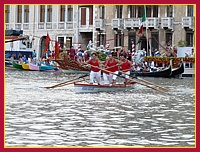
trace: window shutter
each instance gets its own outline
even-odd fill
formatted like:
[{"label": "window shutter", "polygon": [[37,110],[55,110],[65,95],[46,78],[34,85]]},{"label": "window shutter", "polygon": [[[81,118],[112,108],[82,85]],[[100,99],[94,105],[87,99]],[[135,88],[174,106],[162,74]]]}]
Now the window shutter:
[{"label": "window shutter", "polygon": [[86,8],[81,8],[81,25],[86,25]]},{"label": "window shutter", "polygon": [[89,10],[89,25],[93,25],[93,7],[90,7]]}]

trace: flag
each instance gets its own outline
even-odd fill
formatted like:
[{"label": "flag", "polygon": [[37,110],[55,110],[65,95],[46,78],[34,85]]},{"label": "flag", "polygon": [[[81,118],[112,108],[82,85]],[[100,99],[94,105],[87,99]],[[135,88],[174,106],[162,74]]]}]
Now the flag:
[{"label": "flag", "polygon": [[146,20],[146,7],[144,7],[143,11],[141,24],[140,27],[138,34],[142,34],[144,23]]},{"label": "flag", "polygon": [[55,41],[55,59],[58,59],[59,57],[59,53],[60,47],[58,41]]},{"label": "flag", "polygon": [[49,43],[51,40],[49,34],[47,33],[46,39],[45,52],[44,50],[45,54],[47,52],[49,47]]}]

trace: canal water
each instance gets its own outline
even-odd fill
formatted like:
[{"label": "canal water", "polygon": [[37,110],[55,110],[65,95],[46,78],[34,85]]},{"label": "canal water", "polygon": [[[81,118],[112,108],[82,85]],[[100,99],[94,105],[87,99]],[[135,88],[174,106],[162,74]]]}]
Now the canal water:
[{"label": "canal water", "polygon": [[146,80],[171,90],[171,92],[165,94],[144,86],[137,84],[134,89],[123,92],[109,92],[90,94],[74,94],[73,84],[62,87],[51,89],[47,89],[43,87],[50,86],[75,78],[81,75],[47,72],[29,71],[13,70],[7,69],[5,72],[5,123],[5,144],[7,147],[14,146],[57,146],[92,146],[96,147],[101,146],[134,146],[155,147],[159,146],[166,147],[179,147],[184,146],[191,147],[195,147],[195,82],[194,78],[185,78],[181,79],[167,78],[142,78]]}]

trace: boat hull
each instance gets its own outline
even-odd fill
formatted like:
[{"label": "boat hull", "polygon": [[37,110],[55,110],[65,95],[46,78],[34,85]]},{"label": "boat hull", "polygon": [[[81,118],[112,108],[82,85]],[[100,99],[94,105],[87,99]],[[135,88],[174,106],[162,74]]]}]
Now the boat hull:
[{"label": "boat hull", "polygon": [[88,71],[82,71],[70,69],[66,70],[62,69],[63,74],[64,73],[71,74],[86,74],[90,72]]},{"label": "boat hull", "polygon": [[23,69],[22,65],[20,64],[18,64],[13,61],[12,63],[13,67],[19,69]]},{"label": "boat hull", "polygon": [[134,73],[136,76],[151,77],[170,77],[172,73],[171,66],[169,66],[169,67],[165,69],[160,71],[148,72],[131,72],[132,76]]},{"label": "boat hull", "polygon": [[184,73],[184,64],[182,63],[180,67],[175,69],[172,69],[172,72],[171,77],[176,77],[176,76],[181,74]]},{"label": "boat hull", "polygon": [[76,83],[75,81],[74,86],[75,93],[91,93],[106,92],[124,91],[128,89],[130,89],[134,88],[135,83],[130,85],[125,86],[122,84],[117,84],[114,86],[97,85],[95,83],[95,85],[93,84],[86,84]]},{"label": "boat hull", "polygon": [[29,64],[22,63],[22,68],[26,70],[30,70],[29,65]]},{"label": "boat hull", "polygon": [[35,71],[39,71],[40,69],[38,68],[40,67],[31,63],[29,65],[30,70]]}]

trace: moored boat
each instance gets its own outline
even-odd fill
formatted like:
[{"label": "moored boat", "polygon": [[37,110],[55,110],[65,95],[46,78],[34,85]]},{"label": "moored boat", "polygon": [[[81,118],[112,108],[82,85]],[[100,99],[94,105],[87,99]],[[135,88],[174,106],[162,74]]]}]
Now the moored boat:
[{"label": "moored boat", "polygon": [[23,69],[22,65],[17,63],[14,61],[12,63],[13,67],[19,69]]},{"label": "moored boat", "polygon": [[162,70],[149,72],[133,72],[130,74],[135,74],[137,76],[152,77],[170,77],[172,73],[172,71],[171,66],[168,67]]},{"label": "moored boat", "polygon": [[29,66],[30,70],[35,71],[39,71],[40,70],[39,66],[35,65],[36,64],[29,63]]},{"label": "moored boat", "polygon": [[173,69],[172,68],[172,73],[170,77],[175,77],[183,73],[184,73],[184,65],[185,64],[181,63],[180,67]]},{"label": "moored boat", "polygon": [[38,71],[51,72],[62,72],[62,70],[60,70],[60,69],[53,66],[44,65],[40,66],[30,63],[29,66],[30,70],[34,71]]},{"label": "moored boat", "polygon": [[125,86],[124,84],[117,84],[114,86],[99,85],[97,84],[90,84],[80,83],[74,82],[74,89],[76,93],[91,93],[106,92],[122,91],[126,91],[125,90],[134,88],[135,83],[131,84]]},{"label": "moored boat", "polygon": [[66,70],[65,69],[61,69],[63,73],[72,74],[86,74],[90,72],[91,71],[82,71],[70,69]]},{"label": "moored boat", "polygon": [[88,67],[86,67],[82,65],[78,62],[68,57],[66,57],[62,60],[55,60],[59,65],[61,69],[66,70],[70,69],[73,70],[78,71],[89,72],[90,70],[90,68]]},{"label": "moored boat", "polygon": [[30,70],[29,66],[30,65],[23,62],[22,63],[22,68],[26,70]]}]

